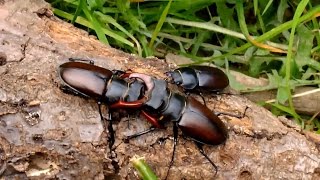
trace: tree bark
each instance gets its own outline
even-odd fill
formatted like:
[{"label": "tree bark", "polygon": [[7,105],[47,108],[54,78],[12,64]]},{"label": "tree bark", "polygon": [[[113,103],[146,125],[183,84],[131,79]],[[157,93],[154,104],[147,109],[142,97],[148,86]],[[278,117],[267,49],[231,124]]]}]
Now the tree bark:
[{"label": "tree bark", "polygon": [[[15,1],[0,1],[0,134],[0,175],[4,178],[28,178],[42,179],[47,178],[70,179],[137,179],[136,173],[128,161],[135,155],[144,156],[149,164],[160,178],[164,179],[171,157],[173,144],[172,139],[172,126],[131,140],[126,144],[122,139],[126,136],[147,129],[150,125],[142,118],[135,114],[128,115],[119,112],[115,119],[114,127],[116,134],[115,150],[108,149],[107,134],[100,119],[96,102],[90,100],[64,93],[59,88],[61,82],[57,74],[57,67],[71,57],[85,58],[95,60],[95,64],[108,69],[131,69],[135,71],[150,74],[158,78],[164,78],[163,73],[170,69],[164,61],[155,58],[145,59],[130,55],[104,45],[83,31],[51,15],[48,4],[40,0],[17,0]],[[174,163],[170,171],[169,179],[320,179],[320,168],[319,139],[318,135],[302,131],[289,120],[284,118],[277,118],[263,108],[240,96],[223,95],[217,97],[205,96],[208,107],[214,111],[221,111],[241,115],[248,108],[243,119],[224,115],[219,117],[228,125],[229,138],[225,144],[217,147],[205,146],[205,151],[210,158],[218,167],[218,174],[214,178],[214,169],[198,151],[194,144],[180,135]]]}]

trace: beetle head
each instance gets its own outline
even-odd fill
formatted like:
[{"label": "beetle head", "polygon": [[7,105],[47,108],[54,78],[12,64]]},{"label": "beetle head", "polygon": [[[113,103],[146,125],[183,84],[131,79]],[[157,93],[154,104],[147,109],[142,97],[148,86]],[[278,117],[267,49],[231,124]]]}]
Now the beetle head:
[{"label": "beetle head", "polygon": [[180,71],[178,71],[174,70],[176,71],[171,71],[165,72],[166,77],[167,75],[166,81],[169,83],[174,84],[181,85],[183,81],[182,78]]}]

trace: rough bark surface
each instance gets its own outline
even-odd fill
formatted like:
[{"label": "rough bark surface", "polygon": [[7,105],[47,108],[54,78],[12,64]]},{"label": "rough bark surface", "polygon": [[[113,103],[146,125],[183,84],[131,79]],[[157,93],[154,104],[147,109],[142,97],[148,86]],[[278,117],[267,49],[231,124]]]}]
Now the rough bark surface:
[{"label": "rough bark surface", "polygon": [[[127,143],[123,142],[123,137],[148,128],[149,124],[145,120],[134,114],[129,116],[119,113],[119,120],[113,125],[116,132],[115,150],[111,153],[106,140],[107,135],[100,120],[96,103],[93,101],[63,93],[59,88],[60,81],[57,75],[57,67],[71,57],[93,58],[97,65],[110,69],[131,69],[153,75],[159,78],[163,78],[163,73],[169,69],[166,63],[157,59],[151,59],[145,60],[105,46],[84,32],[50,15],[50,11],[45,10],[49,5],[39,0],[17,0],[15,1],[0,1],[0,137],[0,176],[7,179],[15,178],[22,179],[26,178],[41,179],[47,178],[68,179],[138,179],[128,160],[136,154],[144,157],[159,177],[164,179],[172,152],[172,126],[131,140]],[[179,140],[175,160],[168,179],[320,179],[320,169],[319,136],[301,131],[285,118],[276,118],[271,113],[240,96],[224,96],[212,97],[206,96],[207,104],[211,110],[229,112],[235,114],[242,114],[246,106],[249,106],[244,118],[238,118],[227,116],[220,116],[229,128],[229,140],[223,145],[213,147],[205,145],[205,151],[219,168],[217,176],[213,177],[214,173],[213,168],[199,152],[192,142],[179,136]]]}]

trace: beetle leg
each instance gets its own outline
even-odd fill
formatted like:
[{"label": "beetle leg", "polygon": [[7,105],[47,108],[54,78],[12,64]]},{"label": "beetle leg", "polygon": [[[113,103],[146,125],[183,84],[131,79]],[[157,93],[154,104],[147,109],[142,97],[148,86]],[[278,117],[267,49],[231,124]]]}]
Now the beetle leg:
[{"label": "beetle leg", "polygon": [[109,120],[107,129],[108,127],[108,139],[109,149],[111,150],[115,142],[115,134],[112,124],[113,126],[112,121],[112,112],[109,112]]},{"label": "beetle leg", "polygon": [[214,178],[217,174],[218,168],[214,163],[212,160],[211,162],[211,160],[205,153],[203,149],[203,144],[202,144],[198,142],[194,141],[197,146],[200,153],[208,160],[210,164],[214,167],[215,171]]},{"label": "beetle leg", "polygon": [[94,61],[92,60],[87,59],[75,58],[69,58],[69,61],[75,62],[76,61],[85,62],[89,62],[89,64],[94,65]]},{"label": "beetle leg", "polygon": [[206,102],[204,97],[201,91],[200,93],[199,91],[199,95],[202,99],[205,106],[206,106]]},{"label": "beetle leg", "polygon": [[[196,94],[200,96],[202,100],[204,105],[206,106],[206,102],[203,94],[200,90],[196,90],[195,93]],[[189,92],[186,93],[191,94]]]},{"label": "beetle leg", "polygon": [[108,119],[103,117],[101,107],[102,103],[99,101],[98,100],[98,105],[99,113],[103,126],[104,130],[106,126],[106,125],[104,120],[108,121],[108,127],[107,125],[108,133],[108,142],[110,150],[111,150],[112,146],[113,146],[115,141],[115,137],[114,134],[115,134],[112,124],[112,113],[109,108],[108,117],[109,115]]},{"label": "beetle leg", "polygon": [[159,124],[159,121],[155,118],[150,115],[144,111],[142,110],[141,112],[142,114],[148,121],[149,122],[151,123],[153,127],[159,128],[163,128],[163,126]]},{"label": "beetle leg", "polygon": [[232,117],[237,117],[235,118],[241,119],[245,117],[246,112],[249,107],[246,107],[243,113],[241,114],[236,114],[225,112],[215,112],[213,113],[217,116],[224,115]]},{"label": "beetle leg", "polygon": [[101,108],[102,104],[100,101],[97,102],[98,106],[99,114],[103,125],[105,128],[105,123],[104,122],[105,118],[103,117]]},{"label": "beetle leg", "polygon": [[142,135],[146,134],[153,131],[157,129],[158,128],[152,127],[148,129],[141,132],[136,133],[125,137],[124,141],[126,142],[133,138],[135,138]]},{"label": "beetle leg", "polygon": [[137,133],[126,137],[125,140],[128,141],[130,139],[135,138],[142,135],[146,134],[160,128],[164,128],[163,127],[162,125],[158,123],[158,120],[150,115],[144,111],[142,110],[141,112],[142,114],[152,125],[150,129],[140,132]]},{"label": "beetle leg", "polygon": [[173,127],[173,133],[174,139],[173,150],[171,159],[167,172],[165,179],[166,180],[169,174],[169,172],[172,166],[174,161],[174,157],[175,153],[178,140],[178,128],[177,123],[174,122]]}]

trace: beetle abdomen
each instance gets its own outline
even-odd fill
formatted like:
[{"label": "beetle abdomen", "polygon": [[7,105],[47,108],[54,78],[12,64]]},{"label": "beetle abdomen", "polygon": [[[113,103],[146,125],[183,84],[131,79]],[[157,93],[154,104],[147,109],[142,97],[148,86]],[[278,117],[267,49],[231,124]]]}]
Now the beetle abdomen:
[{"label": "beetle abdomen", "polygon": [[228,136],[226,127],[222,121],[211,111],[205,106],[193,98],[189,97],[185,112],[183,114],[178,124],[179,127],[185,135],[189,137],[194,140],[203,144],[217,145],[225,142]]},{"label": "beetle abdomen", "polygon": [[106,69],[101,68],[93,65],[87,64],[83,65],[83,63],[75,62],[68,62],[59,66],[59,73],[61,78],[64,82],[65,84],[71,88],[76,92],[96,99],[102,97],[104,90],[105,90],[106,82],[112,76],[112,72]]},{"label": "beetle abdomen", "polygon": [[200,88],[207,91],[217,91],[221,90],[225,88],[229,85],[229,80],[226,74],[221,70],[217,68],[208,66],[191,66],[190,68],[194,69],[197,75],[198,83],[199,88]]}]

